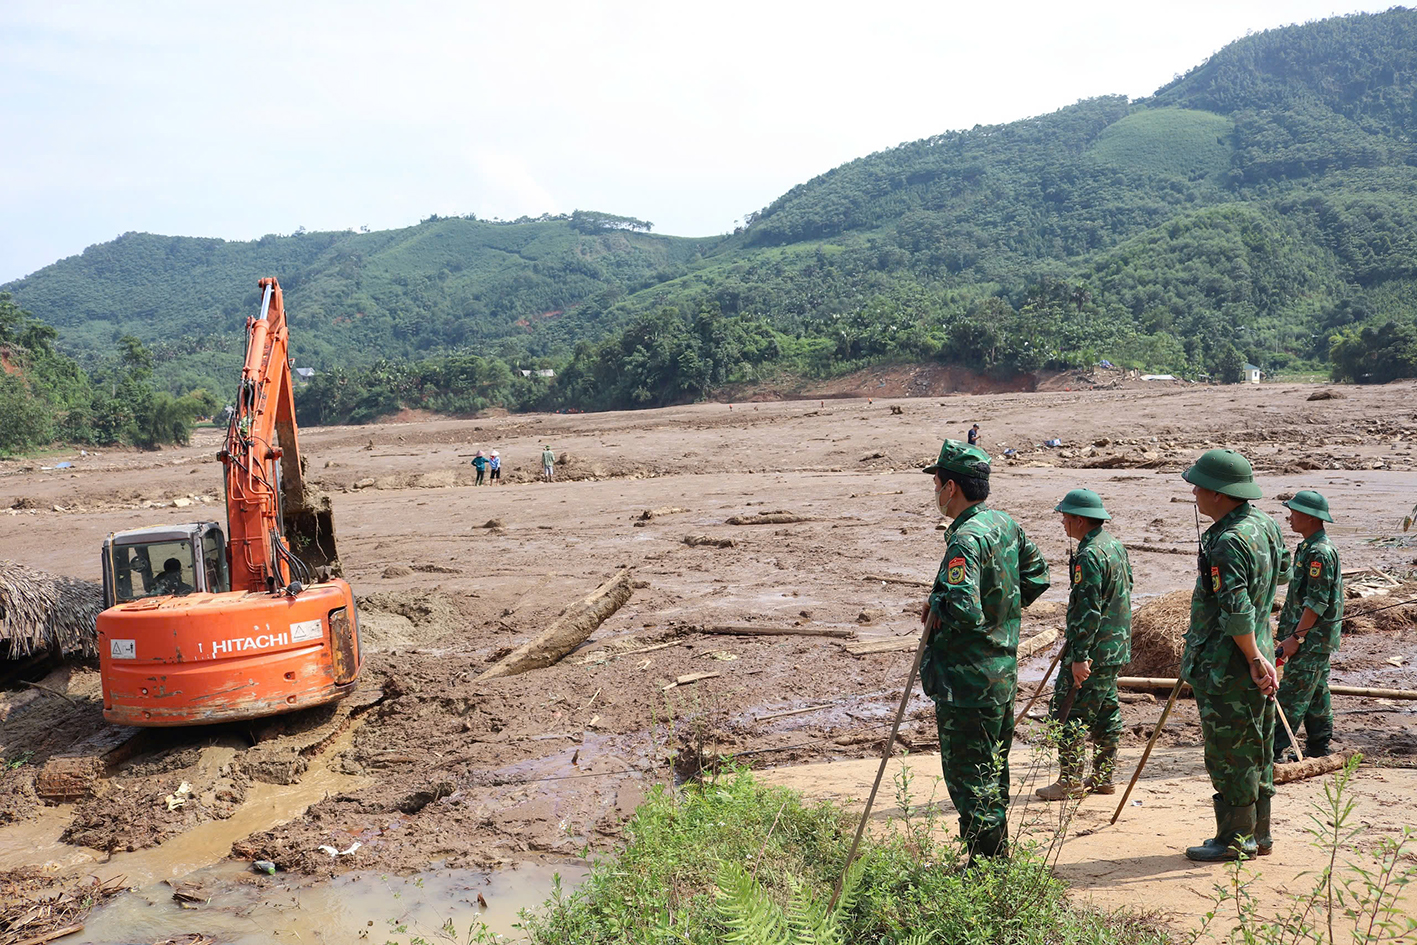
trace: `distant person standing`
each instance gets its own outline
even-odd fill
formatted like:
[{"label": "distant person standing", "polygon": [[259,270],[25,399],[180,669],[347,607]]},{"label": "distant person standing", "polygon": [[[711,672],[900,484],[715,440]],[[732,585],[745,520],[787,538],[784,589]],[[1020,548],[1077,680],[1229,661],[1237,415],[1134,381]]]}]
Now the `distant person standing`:
[{"label": "distant person standing", "polygon": [[[1329,683],[1330,655],[1338,649],[1345,601],[1339,556],[1325,532],[1324,524],[1333,522],[1326,498],[1316,491],[1304,490],[1283,503],[1290,511],[1289,526],[1303,538],[1296,549],[1286,599],[1278,621],[1277,661],[1286,664],[1276,699],[1296,732],[1302,723],[1306,734],[1305,757],[1327,756],[1334,727]],[[1274,733],[1274,758],[1280,762],[1291,745],[1287,731],[1277,726]]]},{"label": "distant person standing", "polygon": [[480,449],[472,461],[472,465],[476,468],[476,478],[475,485],[480,486],[484,484],[484,477],[488,462],[484,454]]},{"label": "distant person standing", "polygon": [[980,438],[980,428],[978,423],[974,423],[967,433],[968,445],[977,446]]},{"label": "distant person standing", "polygon": [[489,480],[490,483],[500,483],[501,479],[501,462],[498,450],[493,450],[490,455],[489,466],[490,471]]},{"label": "distant person standing", "polygon": [[548,445],[543,445],[542,459],[543,477],[546,482],[550,482],[554,481],[554,466],[556,461],[556,457],[554,453]]}]

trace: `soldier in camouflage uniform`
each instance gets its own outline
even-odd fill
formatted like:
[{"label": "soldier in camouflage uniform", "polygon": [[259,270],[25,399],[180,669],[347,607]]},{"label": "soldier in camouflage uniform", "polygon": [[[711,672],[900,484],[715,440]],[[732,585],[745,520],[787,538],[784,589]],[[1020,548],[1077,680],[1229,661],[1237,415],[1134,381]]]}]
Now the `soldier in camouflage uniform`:
[{"label": "soldier in camouflage uniform", "polygon": [[[1116,792],[1112,782],[1123,726],[1117,695],[1117,677],[1121,667],[1131,659],[1131,618],[1130,591],[1133,581],[1127,553],[1121,542],[1102,527],[1109,517],[1098,494],[1084,488],[1070,491],[1054,509],[1062,514],[1065,533],[1079,544],[1069,559],[1070,590],[1064,644],[1050,708],[1050,717],[1062,725],[1059,744],[1060,775],[1056,782],[1035,791],[1044,800],[1061,800],[1091,792],[1110,794]],[[1095,744],[1092,775],[1084,779],[1084,737],[1090,733]]]},{"label": "soldier in camouflage uniform", "polygon": [[1272,698],[1278,687],[1277,673],[1265,654],[1274,652],[1269,618],[1277,584],[1288,580],[1289,556],[1276,521],[1249,503],[1261,495],[1248,460],[1233,450],[1212,449],[1201,456],[1182,476],[1192,484],[1199,514],[1215,521],[1201,538],[1198,575],[1182,660],[1182,677],[1193,687],[1201,722],[1206,767],[1216,793],[1213,798],[1217,827],[1216,836],[1186,850],[1187,858],[1205,863],[1270,853],[1270,802],[1274,793],[1272,753],[1275,714]]},{"label": "soldier in camouflage uniform", "polygon": [[[1296,549],[1287,597],[1279,619],[1277,638],[1281,645],[1275,659],[1286,667],[1278,692],[1278,704],[1297,732],[1302,721],[1306,734],[1305,757],[1327,756],[1334,727],[1328,678],[1330,655],[1338,649],[1344,604],[1343,582],[1338,552],[1327,537],[1323,524],[1333,522],[1326,499],[1320,493],[1305,489],[1283,504],[1290,509],[1289,524],[1303,539]],[[1288,733],[1280,726],[1274,732],[1274,758],[1279,762],[1291,744]]]},{"label": "soldier in camouflage uniform", "polygon": [[981,449],[946,439],[936,462],[923,471],[934,476],[936,504],[942,514],[954,520],[946,533],[947,549],[921,616],[930,639],[921,663],[922,687],[935,703],[944,779],[959,816],[960,832],[972,858],[1007,855],[1009,787],[1008,757],[1014,726],[1012,709],[1017,689],[1017,650],[1021,612],[1050,586],[1046,561],[1012,517],[983,505],[989,494],[990,457]]}]

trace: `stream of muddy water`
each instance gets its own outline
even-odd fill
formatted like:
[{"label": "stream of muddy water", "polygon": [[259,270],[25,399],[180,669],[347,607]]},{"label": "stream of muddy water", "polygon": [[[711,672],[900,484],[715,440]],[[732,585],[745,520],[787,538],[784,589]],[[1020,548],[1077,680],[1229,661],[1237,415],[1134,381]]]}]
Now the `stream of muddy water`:
[{"label": "stream of muddy water", "polygon": [[[353,740],[351,729],[313,759],[298,783],[287,785],[256,783],[231,818],[207,821],[152,848],[112,854],[67,844],[58,839],[73,817],[72,805],[42,808],[30,819],[0,828],[0,870],[29,866],[109,880],[119,876],[128,890],[88,915],[83,931],[61,941],[111,945],[164,941],[190,933],[202,933],[216,942],[240,945],[286,941],[296,943],[408,942],[417,936],[436,941],[445,925],[463,942],[477,926],[516,940],[520,912],[539,908],[559,883],[567,893],[581,881],[588,869],[576,861],[563,864],[526,863],[492,873],[436,868],[409,877],[354,870],[327,882],[281,873],[269,878],[252,872],[251,864],[228,859],[233,842],[294,818],[324,796],[360,789],[373,779],[339,773],[329,764]],[[216,768],[230,761],[234,749],[210,745],[202,751],[201,766]],[[173,896],[178,884],[200,901],[179,903]]]}]

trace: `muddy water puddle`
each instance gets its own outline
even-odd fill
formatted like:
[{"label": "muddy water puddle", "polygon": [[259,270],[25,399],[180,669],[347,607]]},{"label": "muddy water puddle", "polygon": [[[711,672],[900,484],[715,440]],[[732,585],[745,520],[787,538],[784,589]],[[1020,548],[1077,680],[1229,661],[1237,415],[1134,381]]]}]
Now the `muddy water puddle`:
[{"label": "muddy water puddle", "polygon": [[225,862],[186,875],[180,886],[199,901],[182,904],[173,899],[174,886],[159,882],[124,894],[90,915],[82,933],[64,941],[111,945],[162,941],[189,933],[201,933],[224,945],[268,945],[272,942],[313,943],[408,943],[417,937],[436,942],[446,927],[456,933],[448,940],[465,941],[480,923],[487,931],[518,940],[520,912],[540,908],[558,883],[566,894],[586,875],[587,868],[579,864],[525,864],[491,873],[463,870],[438,869],[403,878],[372,872],[352,872],[327,881],[259,877],[240,864]]}]

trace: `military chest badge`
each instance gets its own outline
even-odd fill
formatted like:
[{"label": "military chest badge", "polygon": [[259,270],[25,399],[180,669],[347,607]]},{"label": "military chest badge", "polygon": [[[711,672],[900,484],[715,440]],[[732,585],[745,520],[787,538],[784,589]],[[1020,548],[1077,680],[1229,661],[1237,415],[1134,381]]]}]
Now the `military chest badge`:
[{"label": "military chest badge", "polygon": [[1318,578],[1322,576],[1323,565],[1321,561],[1314,560],[1310,563],[1308,573],[1310,578]]},{"label": "military chest badge", "polygon": [[1217,593],[1221,590],[1222,584],[1219,566],[1211,566],[1211,575],[1213,591]]},{"label": "military chest badge", "polygon": [[963,583],[966,571],[966,560],[962,557],[954,557],[948,563],[947,578],[949,584],[954,585]]}]

